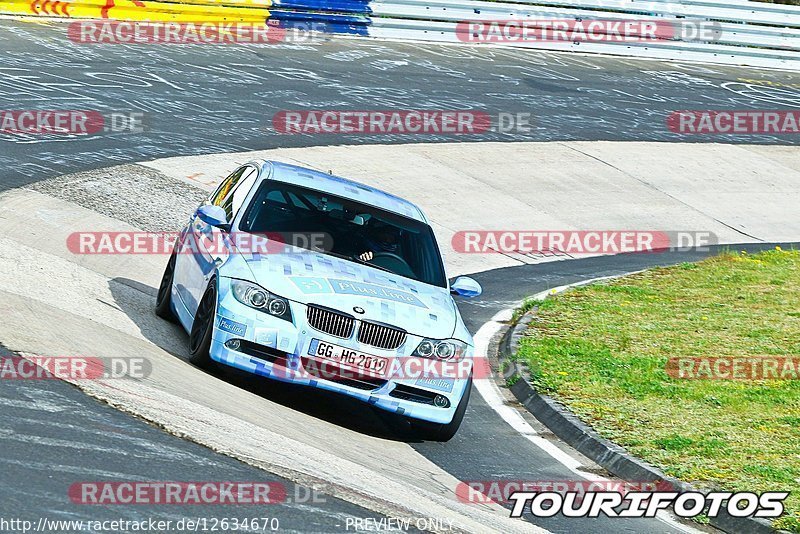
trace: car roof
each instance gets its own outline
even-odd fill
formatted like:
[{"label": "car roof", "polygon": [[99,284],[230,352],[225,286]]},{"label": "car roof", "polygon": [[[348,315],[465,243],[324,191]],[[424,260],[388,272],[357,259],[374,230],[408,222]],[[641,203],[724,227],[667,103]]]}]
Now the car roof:
[{"label": "car roof", "polygon": [[350,199],[419,221],[429,224],[427,218],[418,206],[404,199],[381,190],[352,180],[299,166],[268,160],[264,160],[259,162],[267,172],[271,170],[268,175],[262,171],[262,176],[268,179],[284,182]]}]

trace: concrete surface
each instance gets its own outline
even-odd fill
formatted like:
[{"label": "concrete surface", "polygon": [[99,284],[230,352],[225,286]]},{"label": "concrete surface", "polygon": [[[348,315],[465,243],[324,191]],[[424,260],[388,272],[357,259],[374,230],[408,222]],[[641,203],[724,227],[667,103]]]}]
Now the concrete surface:
[{"label": "concrete surface", "polygon": [[[374,183],[418,201],[429,212],[446,253],[449,276],[473,271],[486,290],[480,299],[458,303],[471,331],[528,294],[578,280],[704,257],[694,252],[588,258],[555,263],[542,258],[454,255],[448,237],[460,229],[511,227],[549,229],[632,227],[716,231],[726,243],[797,238],[798,152],[796,136],[676,136],[665,127],[665,116],[677,109],[797,109],[800,105],[798,75],[753,69],[433,45],[338,41],[308,46],[208,47],[83,46],[68,41],[64,24],[4,22],[0,30],[0,106],[4,109],[91,109],[103,112],[146,112],[147,131],[82,137],[0,135],[0,305],[11,312],[0,323],[0,342],[27,353],[147,356],[154,364],[154,375],[142,382],[83,385],[94,395],[160,423],[169,430],[302,484],[319,486],[331,496],[362,504],[366,510],[339,501],[312,517],[321,532],[336,525],[326,514],[433,514],[456,519],[464,530],[536,530],[530,523],[504,521],[504,510],[461,505],[451,493],[460,479],[564,480],[576,476],[506,424],[479,394],[474,394],[461,432],[448,444],[416,442],[363,406],[329,396],[229,374],[209,375],[185,363],[186,335],[151,315],[154,295],[166,257],[73,256],[63,244],[71,230],[178,229],[203,193],[244,155],[230,152],[277,149],[269,154]],[[280,109],[476,109],[491,113],[531,113],[533,129],[455,138],[439,135],[403,136],[278,135],[269,120]],[[11,501],[17,486],[7,485],[0,498],[31,514],[58,509],[47,490],[43,462],[30,462],[37,454],[54,463],[59,481],[86,476],[60,446],[13,439],[16,463],[6,471],[37,495]],[[26,427],[70,439],[74,432],[34,423],[28,405],[54,410],[40,416],[44,424],[65,408],[100,417],[91,398],[42,387],[2,390],[4,411],[21,419],[4,427],[7,437]],[[553,532],[671,532],[689,529],[655,521],[611,522],[554,518],[535,523]],[[215,454],[194,452],[205,464],[196,472],[215,478],[238,473]],[[98,455],[90,467],[110,477],[122,474],[111,456]],[[80,435],[87,450],[108,446],[96,430]],[[226,155],[134,165],[154,158],[210,153]],[[673,141],[748,143],[760,146],[672,145]],[[116,447],[134,457],[141,442],[116,440]],[[161,448],[173,438],[135,430]],[[134,420],[116,412],[112,425],[131,424]],[[461,146],[398,145],[408,143],[471,143]],[[177,465],[177,454],[151,466]],[[608,143],[604,141],[659,141],[665,144]],[[130,517],[146,515],[147,509],[127,509]],[[60,179],[65,172],[99,170]],[[529,419],[545,440],[549,434]],[[598,467],[582,459],[586,471]]]},{"label": "concrete surface", "polygon": [[[796,155],[753,147],[611,143],[534,143],[296,149],[198,158],[164,160],[56,178],[0,194],[4,255],[0,262],[0,296],[13,315],[0,325],[0,339],[9,349],[31,354],[89,354],[95,356],[146,356],[153,365],[153,375],[141,381],[95,381],[78,385],[92,395],[176,433],[303,485],[321,487],[329,494],[381,514],[410,517],[425,515],[452,520],[464,531],[525,531],[537,528],[528,523],[508,520],[500,507],[467,505],[457,501],[453,492],[460,479],[510,477],[552,480],[568,477],[546,454],[520,442],[477,394],[473,400],[463,430],[448,444],[415,443],[360,404],[245,377],[208,375],[186,363],[186,336],[177,327],[156,318],[152,312],[154,294],[166,256],[73,255],[66,247],[66,238],[72,231],[177,229],[209,188],[237,164],[253,157],[272,157],[338,172],[416,200],[426,209],[444,246],[450,275],[478,270],[488,257],[472,255],[462,258],[446,249],[453,231],[479,228],[572,229],[603,228],[712,229],[726,242],[743,242],[742,231],[768,241],[798,230],[787,215],[798,200]],[[503,257],[489,257],[492,266],[516,266],[479,275],[487,290],[478,302],[460,304],[469,327],[475,332],[485,314],[509,301],[509,295],[558,280],[589,259],[545,264]],[[724,211],[704,191],[708,187],[689,175],[703,176],[702,160],[718,161],[720,170],[731,157],[739,163],[727,166],[731,175],[709,173],[709,180],[729,192]],[[612,258],[603,271],[624,269],[633,263],[657,264],[687,257],[654,254]],[[624,529],[658,532],[675,530],[670,524],[625,522]],[[578,523],[556,519],[536,522],[555,532],[576,527]],[[500,435],[512,445],[507,451],[486,452]],[[759,223],[762,217],[785,220],[774,232]],[[545,268],[534,283],[527,282],[523,269]],[[746,209],[754,191],[769,201]],[[455,205],[460,191],[471,190],[466,206]],[[763,170],[781,175],[767,181]],[[569,173],[562,164],[570,157]]]},{"label": "concrete surface", "polygon": [[161,159],[142,164],[177,180],[197,184],[209,190],[239,164],[252,159],[277,159],[352,178],[410,199],[421,206],[432,221],[450,276],[555,258],[531,258],[518,255],[456,253],[450,244],[455,232],[466,230],[620,230],[707,231],[716,234],[719,243],[791,240],[800,235],[800,218],[795,216],[800,194],[800,148],[744,145],[625,142],[582,142],[526,143],[503,143],[376,145],[274,149],[264,151]]},{"label": "concrete surface", "polygon": [[[176,522],[184,518],[203,519],[210,525],[214,518],[232,518],[262,521],[264,517],[277,519],[282,532],[341,532],[354,525],[357,519],[381,520],[378,514],[291,482],[199,445],[166,433],[156,427],[88,397],[79,389],[59,380],[28,381],[22,380],[0,380],[0,403],[3,413],[0,436],[3,452],[0,462],[5,487],[13,487],[15,491],[5,494],[0,510],[0,517],[6,521],[17,519],[37,524],[40,519],[83,521],[147,520]],[[98,506],[73,503],[68,496],[70,485],[81,482],[95,483],[104,481],[157,482],[161,481],[276,482],[284,485],[287,497],[285,502],[267,506],[237,505],[208,505]],[[40,531],[65,532],[52,525]],[[0,347],[0,356],[5,357],[13,354]],[[71,530],[87,532],[88,527],[84,522],[84,528]]]}]

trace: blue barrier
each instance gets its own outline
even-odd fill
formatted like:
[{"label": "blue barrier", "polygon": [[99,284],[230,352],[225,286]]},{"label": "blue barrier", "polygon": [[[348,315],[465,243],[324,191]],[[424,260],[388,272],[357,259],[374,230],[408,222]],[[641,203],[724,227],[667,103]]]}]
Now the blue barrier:
[{"label": "blue barrier", "polygon": [[321,13],[300,12],[270,9],[270,21],[278,20],[278,26],[287,29],[297,29],[305,31],[311,30],[319,32],[364,36],[369,36],[368,27],[372,22],[368,16]]},{"label": "blue barrier", "polygon": [[370,5],[371,0],[273,0],[272,7],[278,10],[306,10],[314,12],[333,12],[341,14],[371,14],[372,12]]}]

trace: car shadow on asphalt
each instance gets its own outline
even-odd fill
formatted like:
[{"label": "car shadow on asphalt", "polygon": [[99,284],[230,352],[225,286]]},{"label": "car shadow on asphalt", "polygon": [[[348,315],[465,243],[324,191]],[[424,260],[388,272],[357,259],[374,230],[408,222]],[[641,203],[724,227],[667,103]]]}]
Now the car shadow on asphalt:
[{"label": "car shadow on asphalt", "polygon": [[[413,443],[422,441],[406,418],[373,407],[361,401],[328,391],[281,382],[258,376],[226,366],[216,364],[204,372],[265,399],[339,426],[364,434],[383,439]],[[140,282],[121,277],[109,280],[109,287],[116,304],[137,326],[145,338],[175,357],[188,362],[188,334],[177,324],[172,324],[156,316],[154,312],[156,289]],[[132,299],[131,288],[138,292]]]}]

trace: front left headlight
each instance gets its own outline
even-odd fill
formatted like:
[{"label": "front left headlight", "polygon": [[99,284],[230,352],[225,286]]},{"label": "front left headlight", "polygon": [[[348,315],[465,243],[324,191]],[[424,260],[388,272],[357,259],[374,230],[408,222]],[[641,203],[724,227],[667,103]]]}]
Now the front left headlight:
[{"label": "front left headlight", "polygon": [[292,315],[288,300],[282,297],[275,295],[253,283],[235,279],[231,281],[232,292],[235,299],[246,306],[262,311],[276,317],[292,322]]},{"label": "front left headlight", "polygon": [[449,361],[459,361],[463,359],[466,353],[467,344],[461,341],[453,339],[440,340],[425,338],[420,343],[411,356],[414,356],[436,360]]}]

